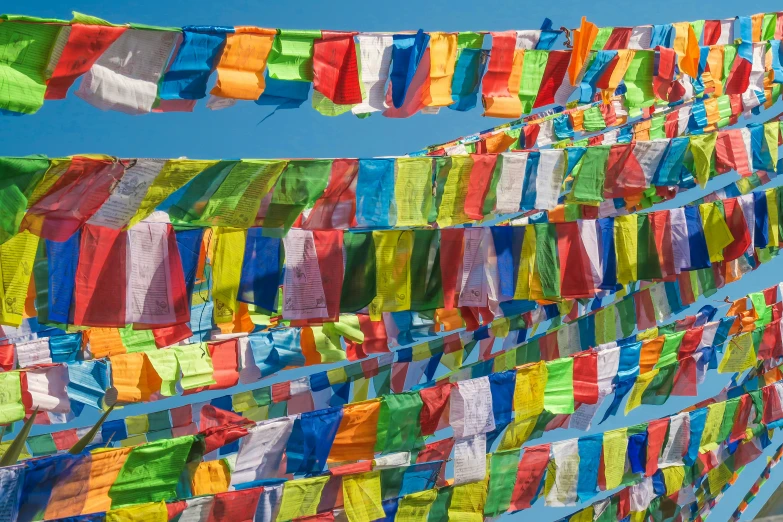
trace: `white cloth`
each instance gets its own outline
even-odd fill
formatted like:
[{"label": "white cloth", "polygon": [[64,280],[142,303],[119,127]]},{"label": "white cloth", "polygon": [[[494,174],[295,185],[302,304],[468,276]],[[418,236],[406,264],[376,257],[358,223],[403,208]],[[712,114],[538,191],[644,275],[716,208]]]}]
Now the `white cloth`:
[{"label": "white cloth", "polygon": [[526,169],[528,153],[503,153],[500,155],[501,159],[501,172],[497,187],[496,212],[500,214],[517,213],[520,208],[521,198]]},{"label": "white cloth", "polygon": [[237,460],[236,467],[231,476],[231,486],[268,478],[278,478],[278,470],[289,438],[294,424],[294,417],[283,417],[260,423],[249,429],[249,433],[241,439]]},{"label": "white cloth", "polygon": [[494,416],[492,410],[492,399],[489,378],[485,376],[460,382],[450,393],[450,423],[456,438],[463,438],[482,433],[486,433],[495,429]]},{"label": "white cloth", "polygon": [[577,489],[579,466],[578,439],[571,439],[565,441],[557,442],[552,444],[551,449],[552,456],[555,462],[556,471],[554,483],[546,498],[546,506],[561,507],[575,505],[577,500]]},{"label": "white cloth", "polygon": [[484,480],[486,473],[486,436],[483,432],[470,437],[460,438],[455,441],[454,448],[454,485],[457,485]]},{"label": "white cloth", "polygon": [[385,106],[385,87],[389,72],[391,62],[393,39],[391,35],[380,35],[360,34],[355,37],[360,55],[360,77],[363,87],[363,101],[351,109],[354,114],[363,114],[384,110]]}]

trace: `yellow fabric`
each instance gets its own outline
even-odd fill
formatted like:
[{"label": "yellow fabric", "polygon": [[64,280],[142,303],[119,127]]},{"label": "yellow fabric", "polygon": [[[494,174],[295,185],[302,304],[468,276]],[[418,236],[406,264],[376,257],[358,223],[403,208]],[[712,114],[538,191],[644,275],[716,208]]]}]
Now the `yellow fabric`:
[{"label": "yellow fabric", "polygon": [[733,338],[728,341],[726,350],[722,358],[718,367],[718,373],[734,373],[744,371],[755,366],[757,357],[754,348],[752,336],[751,332],[745,332]]},{"label": "yellow fabric", "polygon": [[658,375],[659,371],[658,369],[654,369],[645,373],[638,375],[635,383],[633,387],[625,408],[625,414],[627,414],[634,409],[640,406],[643,394],[653,379]]},{"label": "yellow fabric", "polygon": [[162,395],[167,396],[172,396],[177,395],[176,387],[176,383],[179,377],[180,369],[176,354],[173,350],[167,349],[145,352],[150,363],[161,380],[160,389]]},{"label": "yellow fabric", "polygon": [[614,221],[614,231],[615,247],[617,262],[617,282],[624,285],[638,280],[638,258],[637,245],[638,241],[637,222],[637,214],[631,214],[623,216],[617,216]]},{"label": "yellow fabric", "polygon": [[319,476],[317,477],[294,480],[290,480],[284,483],[282,500],[280,506],[277,518],[277,522],[289,521],[295,518],[316,515],[318,506],[324,486],[329,479],[329,476]]},{"label": "yellow fabric", "polygon": [[448,511],[448,522],[483,522],[484,519],[483,512],[487,496],[487,480],[483,481],[460,485],[453,488],[452,496]]},{"label": "yellow fabric", "polygon": [[714,494],[721,491],[733,476],[733,472],[731,470],[725,463],[722,463],[708,472],[707,476],[710,492]]},{"label": "yellow fabric", "polygon": [[373,232],[373,238],[375,242],[376,258],[376,295],[369,307],[370,315],[373,320],[379,320],[382,312],[392,312],[410,309],[411,280],[410,275],[410,259],[412,251],[414,235],[413,231],[394,230],[394,231]]},{"label": "yellow fabric", "polygon": [[227,464],[224,459],[202,462],[200,462],[191,480],[192,492],[194,496],[205,495],[211,495],[227,491],[230,484],[230,471]]},{"label": "yellow fabric", "polygon": [[362,377],[354,381],[353,386],[353,400],[359,402],[367,400],[368,396],[370,380]]},{"label": "yellow fabric", "polygon": [[143,415],[129,416],[125,418],[126,430],[129,435],[146,434],[149,429],[149,420],[147,414],[141,414]]},{"label": "yellow fabric", "polygon": [[778,247],[780,242],[779,229],[779,213],[777,193],[777,189],[769,189],[765,191],[767,204],[768,216],[768,247]]},{"label": "yellow fabric", "polygon": [[428,106],[447,106],[454,103],[451,97],[451,86],[456,64],[458,35],[454,33],[432,32],[430,36],[429,48],[430,52],[430,94],[431,100]]},{"label": "yellow fabric", "polygon": [[620,83],[623,79],[628,68],[635,55],[636,50],[628,49],[621,49],[616,51],[617,53],[617,61],[608,81],[608,87],[601,90],[605,103],[609,103],[613,97],[616,90]]},{"label": "yellow fabric", "polygon": [[213,313],[216,324],[232,322],[234,315],[238,310],[238,296],[242,265],[246,240],[246,230],[219,227],[214,229],[214,237],[213,282],[212,293],[214,304]]},{"label": "yellow fabric", "polygon": [[512,95],[505,97],[483,97],[483,102],[485,109],[484,116],[504,118],[518,118],[522,112],[522,104],[517,94],[520,88],[525,51],[521,49],[517,49],[514,53],[512,68],[509,78],[508,85],[509,91]]},{"label": "yellow fabric", "polygon": [[621,484],[624,472],[627,453],[627,429],[624,428],[605,432],[603,442],[603,450],[605,469],[605,481],[607,490],[613,489],[617,487]]},{"label": "yellow fabric", "polygon": [[470,155],[454,156],[442,160],[445,164],[443,168],[448,168],[438,211],[437,222],[440,227],[446,227],[471,221],[464,210],[471,172],[474,162]]},{"label": "yellow fabric", "polygon": [[105,522],[168,522],[168,512],[164,501],[158,502],[131,506],[109,511],[105,514]]},{"label": "yellow fabric", "polygon": [[702,453],[716,449],[719,445],[717,440],[720,430],[726,405],[726,401],[722,401],[711,404],[707,407],[708,411],[703,432],[700,442],[699,451]]},{"label": "yellow fabric", "polygon": [[437,496],[437,489],[432,489],[406,495],[399,502],[397,512],[395,518],[395,522],[417,522],[427,520],[431,507]]},{"label": "yellow fabric", "polygon": [[0,324],[17,327],[21,325],[25,308],[25,303],[32,277],[32,270],[38,245],[39,237],[28,231],[24,231],[0,245],[0,271],[2,275],[2,288],[0,288]]},{"label": "yellow fabric", "polygon": [[350,522],[360,522],[379,519],[385,517],[382,503],[380,470],[358,474],[345,475],[342,481],[344,505],[346,513]]},{"label": "yellow fabric", "polygon": [[427,157],[412,157],[410,158],[398,158],[395,162],[395,198],[397,209],[397,226],[419,226],[426,225],[432,205],[432,159]]},{"label": "yellow fabric", "polygon": [[116,355],[109,358],[111,365],[112,385],[117,391],[117,402],[122,403],[149,402],[151,395],[161,389],[161,380],[144,352]]},{"label": "yellow fabric", "polygon": [[544,394],[548,372],[545,361],[539,361],[539,362],[520,368],[517,371],[514,394],[514,401],[515,419],[517,421],[533,417],[537,417],[544,409]]},{"label": "yellow fabric", "polygon": [[704,188],[709,180],[711,163],[713,154],[715,147],[718,133],[709,133],[700,135],[694,135],[690,137],[689,149],[693,156],[694,170],[694,176],[701,187]]},{"label": "yellow fabric", "polygon": [[710,49],[707,60],[709,71],[715,90],[715,96],[719,96],[723,94],[723,67],[724,55],[723,46],[714,45],[710,47]]},{"label": "yellow fabric", "polygon": [[40,200],[43,196],[47,194],[52,187],[71,166],[71,158],[63,159],[51,159],[49,167],[41,180],[37,185],[28,199],[28,208],[31,207]]},{"label": "yellow fabric", "polygon": [[535,416],[522,420],[514,420],[509,424],[504,433],[498,449],[498,451],[520,448],[530,437],[539,417]]},{"label": "yellow fabric", "polygon": [[216,67],[217,81],[210,94],[221,97],[248,100],[257,100],[263,92],[265,85],[264,73],[268,56],[277,31],[273,29],[264,29],[252,27],[235,27],[235,32],[227,34],[226,41],[219,61]]},{"label": "yellow fabric", "polygon": [[666,487],[666,495],[668,496],[675,493],[681,489],[685,474],[685,469],[681,466],[671,466],[673,467],[662,468],[662,472],[664,476],[664,480]]},{"label": "yellow fabric", "polygon": [[540,277],[536,269],[536,234],[534,226],[528,225],[525,229],[523,244],[521,253],[516,285],[514,299],[526,299],[530,300],[543,299],[543,291],[541,285]]},{"label": "yellow fabric", "polygon": [[151,214],[159,204],[176,190],[192,179],[198,174],[207,168],[215,165],[218,161],[172,160],[167,161],[147,191],[136,213],[130,221],[128,226],[131,227]]},{"label": "yellow fabric", "polygon": [[722,261],[724,259],[722,250],[733,242],[733,236],[720,209],[715,202],[699,204],[699,208],[709,255],[712,262]]},{"label": "yellow fabric", "polygon": [[581,510],[570,517],[569,522],[592,522],[594,515],[594,509],[592,505],[586,508]]}]

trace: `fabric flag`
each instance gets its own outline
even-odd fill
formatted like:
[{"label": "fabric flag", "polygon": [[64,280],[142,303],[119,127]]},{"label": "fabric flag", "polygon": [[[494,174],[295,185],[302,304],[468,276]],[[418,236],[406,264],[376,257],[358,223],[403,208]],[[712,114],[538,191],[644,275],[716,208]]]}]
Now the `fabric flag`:
[{"label": "fabric flag", "polygon": [[280,281],[281,271],[281,240],[277,238],[264,237],[262,228],[250,228],[247,233],[238,298],[242,302],[253,304],[269,311],[277,311],[276,303]]},{"label": "fabric flag", "polygon": [[451,91],[457,58],[458,44],[458,34],[435,32],[430,34],[430,50],[431,54],[430,73],[430,92],[431,100],[428,106],[447,106],[454,103]]},{"label": "fabric flag", "polygon": [[518,510],[530,508],[539,493],[539,488],[543,477],[546,472],[550,454],[550,444],[544,444],[542,445],[525,447],[523,455],[518,466],[516,480],[513,491],[509,510]]},{"label": "fabric flag", "polygon": [[361,70],[360,77],[363,89],[363,98],[361,102],[351,109],[354,114],[363,114],[384,110],[384,106],[386,82],[388,78],[392,56],[393,40],[391,35],[382,35],[360,34],[355,37],[359,47]]},{"label": "fabric flag", "polygon": [[460,438],[467,437],[481,433],[486,433],[495,429],[495,423],[492,411],[492,398],[488,377],[482,377],[460,382],[451,393],[450,400],[450,424],[454,431],[455,437]]},{"label": "fabric flag", "polygon": [[245,26],[236,26],[233,32],[227,33],[224,47],[216,66],[217,76],[216,82],[209,94],[224,98],[248,100],[257,100],[265,90],[264,72],[277,30]]},{"label": "fabric flag", "polygon": [[207,82],[225,43],[227,33],[233,32],[233,28],[229,27],[203,26],[184,26],[182,30],[182,40],[175,55],[163,77],[159,90],[159,97],[163,100],[195,100],[205,98]]},{"label": "fabric flag", "polygon": [[492,47],[487,70],[483,77],[482,86],[482,95],[487,98],[500,97],[509,97],[513,95],[509,90],[509,81],[514,61],[514,57],[517,37],[515,31],[492,32]]},{"label": "fabric flag", "polygon": [[552,454],[556,470],[554,483],[546,498],[546,505],[559,507],[575,504],[577,499],[577,483],[580,469],[579,465],[580,459],[578,439],[571,439],[571,440],[554,443],[552,445]]},{"label": "fabric flag", "polygon": [[280,521],[316,515],[322,492],[330,477],[327,475],[317,477],[287,481],[283,486],[283,493],[277,517]]},{"label": "fabric flag", "polygon": [[83,78],[76,95],[93,105],[103,110],[115,110],[131,114],[147,113],[151,111],[157,97],[158,84],[172,49],[179,33],[167,30],[128,29],[100,56]]},{"label": "fabric flag", "polygon": [[381,471],[373,471],[366,473],[346,475],[342,480],[342,491],[345,504],[345,510],[349,521],[354,522],[379,519],[384,517],[381,492]]},{"label": "fabric flag", "polygon": [[377,427],[381,404],[379,399],[346,405],[343,409],[343,416],[328,458],[328,462],[338,462],[360,460],[369,460],[373,459],[377,438]]},{"label": "fabric flag", "polygon": [[398,109],[402,107],[407,97],[408,91],[417,70],[429,44],[430,36],[421,30],[414,35],[393,35],[392,59],[390,79],[393,107]]},{"label": "fabric flag", "polygon": [[277,477],[286,446],[293,430],[294,419],[290,417],[282,417],[260,423],[248,430],[248,435],[242,438],[235,466],[231,476],[231,485],[234,486],[267,478],[273,478]]},{"label": "fabric flag", "polygon": [[278,80],[311,82],[313,78],[313,63],[314,41],[322,36],[320,30],[305,31],[289,30],[279,30],[268,58],[269,77]]},{"label": "fabric flag", "polygon": [[362,103],[362,98],[359,80],[357,60],[354,39],[355,33],[346,33],[326,31],[322,31],[321,38],[314,40],[313,63],[313,79],[314,89],[336,104],[348,105]]}]

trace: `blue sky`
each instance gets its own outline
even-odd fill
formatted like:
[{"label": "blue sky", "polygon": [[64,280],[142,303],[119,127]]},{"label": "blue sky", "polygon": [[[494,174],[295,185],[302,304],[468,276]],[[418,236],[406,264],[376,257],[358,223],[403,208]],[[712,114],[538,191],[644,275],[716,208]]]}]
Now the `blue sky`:
[{"label": "blue sky", "polygon": [[[47,102],[38,114],[30,117],[5,118],[0,126],[0,155],[46,154],[52,156],[85,153],[102,153],[127,157],[254,158],[295,157],[360,157],[402,154],[503,123],[499,120],[483,118],[479,109],[466,113],[444,110],[436,116],[420,115],[404,120],[385,119],[377,115],[362,121],[350,115],[334,118],[323,117],[306,104],[299,110],[280,111],[262,122],[272,109],[242,102],[224,111],[209,111],[202,101],[193,114],[156,114],[135,117],[97,110],[71,94],[66,100]],[[176,0],[127,0],[123,1],[75,0],[68,2],[48,0],[10,0],[3,5],[5,12],[68,19],[72,10],[101,17],[113,22],[133,22],[171,26],[194,25],[254,25],[264,27],[374,31],[426,30],[433,31],[536,29],[547,16],[555,26],[577,27],[582,15],[600,26],[626,26],[729,17],[778,10],[781,3],[768,0],[751,2],[659,0],[655,2],[627,2],[551,0],[544,2],[497,0],[490,2],[459,0],[397,0],[387,3],[353,0],[302,0],[295,2]],[[776,284],[782,261],[775,261],[710,299],[719,300],[725,295],[738,296]],[[749,467],[712,515],[715,520],[726,520],[765,464],[763,457]],[[600,427],[600,431],[633,424],[674,412],[696,401],[675,398],[663,407],[641,407],[628,418],[617,416]],[[570,514],[574,508],[552,509],[539,504],[531,510],[503,517],[510,521],[537,517],[541,522]],[[749,519],[783,478],[783,467],[777,470],[744,519]],[[711,373],[699,396],[706,397],[716,393],[728,379]],[[176,402],[157,403],[154,408],[127,408],[121,415],[141,413],[181,404]],[[543,440],[552,440],[580,436],[577,431],[558,431]],[[298,370],[270,379],[269,383],[298,376],[305,372]],[[734,178],[725,175],[708,189],[713,190]],[[698,196],[699,192],[690,191],[678,204]],[[778,435],[768,453],[783,441]],[[217,391],[199,400],[225,394]],[[89,424],[89,418],[82,418],[77,425]]]}]

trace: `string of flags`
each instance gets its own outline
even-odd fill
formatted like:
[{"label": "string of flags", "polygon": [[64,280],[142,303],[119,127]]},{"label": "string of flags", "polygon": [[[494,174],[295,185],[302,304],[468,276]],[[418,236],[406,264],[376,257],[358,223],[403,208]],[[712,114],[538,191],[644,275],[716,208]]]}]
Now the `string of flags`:
[{"label": "string of flags", "polygon": [[728,19],[601,29],[583,19],[580,28],[574,30],[573,48],[553,49],[561,34],[547,19],[541,30],[451,33],[418,31],[395,34],[209,26],[155,27],[136,24],[117,25],[76,12],[72,21],[3,14],[0,35],[9,47],[21,41],[26,53],[6,53],[14,58],[2,66],[9,86],[0,100],[0,108],[11,113],[34,114],[46,100],[63,99],[76,81],[82,79],[75,94],[97,108],[135,114],[192,110],[199,99],[205,98],[212,73],[217,73],[207,106],[216,110],[243,100],[285,108],[298,107],[308,99],[313,85],[312,106],[322,114],[333,116],[349,112],[362,117],[377,111],[388,117],[408,117],[419,112],[434,113],[444,106],[462,112],[476,107],[480,95],[485,116],[516,118],[534,108],[565,102],[578,88],[581,100],[589,100],[598,90],[610,97],[621,85],[626,91],[629,105],[634,108],[650,106],[655,100],[674,101],[709,90],[742,95],[746,111],[765,103],[765,87],[778,91],[783,74],[778,45],[783,32],[778,13],[765,13]]}]

